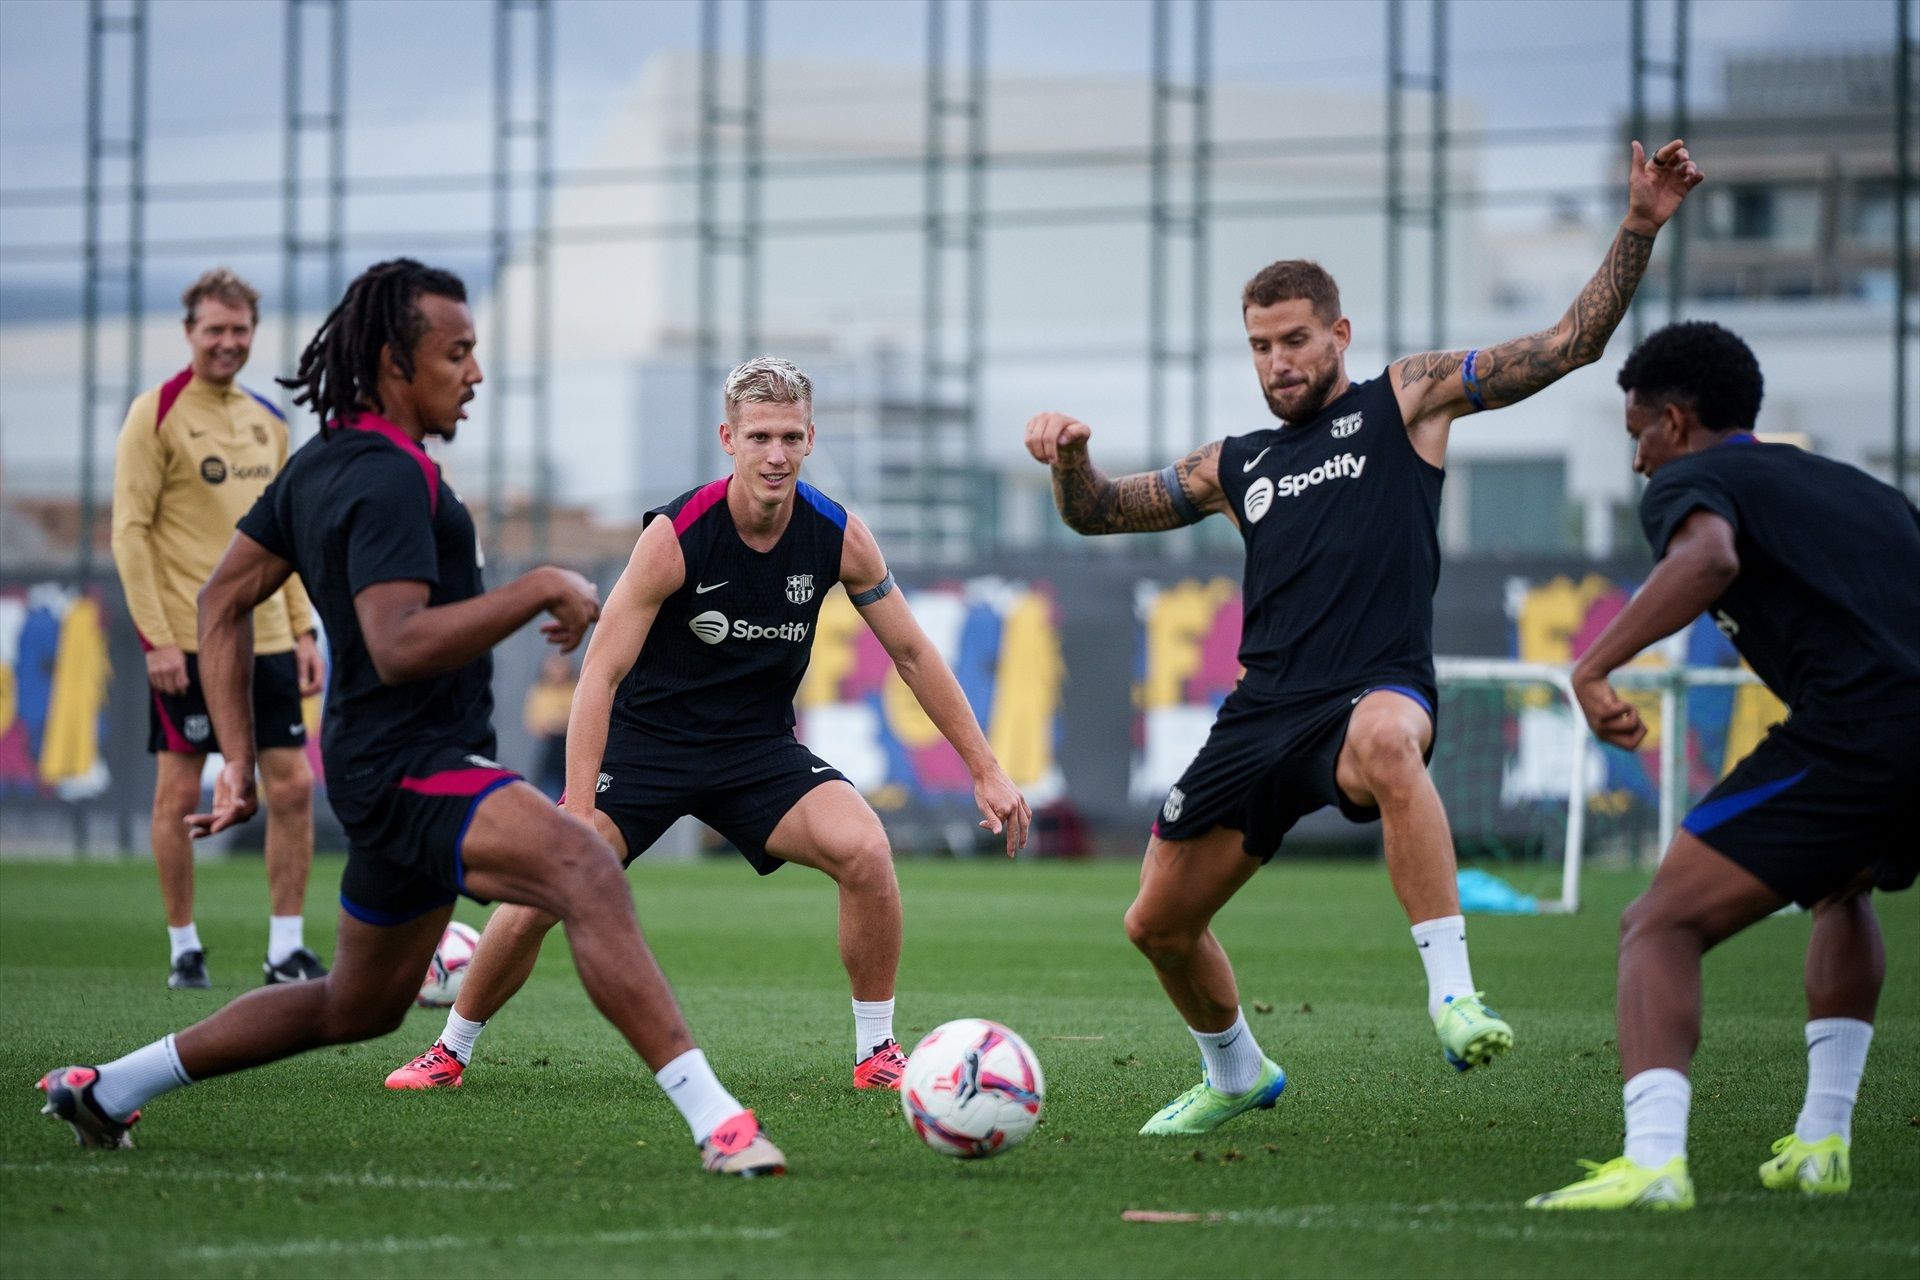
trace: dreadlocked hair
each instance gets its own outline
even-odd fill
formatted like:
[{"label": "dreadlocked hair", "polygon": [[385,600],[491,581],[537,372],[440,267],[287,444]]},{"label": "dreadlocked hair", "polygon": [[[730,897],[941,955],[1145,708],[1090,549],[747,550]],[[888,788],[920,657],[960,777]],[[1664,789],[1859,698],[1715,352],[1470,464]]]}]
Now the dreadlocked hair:
[{"label": "dreadlocked hair", "polygon": [[427,324],[417,300],[425,293],[466,302],[465,284],[454,274],[405,257],[374,264],[349,284],[341,301],[326,318],[300,356],[294,376],[275,379],[281,385],[297,391],[293,403],[309,406],[321,419],[323,435],[354,420],[370,406],[376,412],[385,412],[376,389],[382,349],[388,350],[404,376],[410,380],[414,372],[413,352]]}]

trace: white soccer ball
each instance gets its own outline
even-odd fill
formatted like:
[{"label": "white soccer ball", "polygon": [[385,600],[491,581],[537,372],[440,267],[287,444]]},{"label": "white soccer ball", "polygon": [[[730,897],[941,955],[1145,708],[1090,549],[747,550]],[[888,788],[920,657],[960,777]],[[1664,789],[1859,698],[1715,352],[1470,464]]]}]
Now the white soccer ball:
[{"label": "white soccer ball", "polygon": [[1030,1134],[1040,1118],[1045,1088],[1040,1064],[1028,1045],[1009,1028],[985,1019],[962,1019],[942,1024],[922,1039],[911,1054],[900,1087],[905,1116],[914,1133],[932,1149],[945,1155],[969,1159],[989,1157],[1016,1146]]},{"label": "white soccer ball", "polygon": [[446,925],[417,997],[417,1005],[428,1008],[446,1008],[454,1004],[479,941],[479,933],[468,925],[455,921]]}]

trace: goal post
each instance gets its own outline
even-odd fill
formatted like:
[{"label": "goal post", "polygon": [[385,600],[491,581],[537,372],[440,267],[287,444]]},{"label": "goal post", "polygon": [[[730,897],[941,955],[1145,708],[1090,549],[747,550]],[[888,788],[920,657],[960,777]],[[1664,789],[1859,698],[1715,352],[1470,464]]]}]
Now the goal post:
[{"label": "goal post", "polygon": [[1691,690],[1758,684],[1746,668],[1670,666],[1622,668],[1611,677],[1621,692],[1641,705],[1655,747],[1651,752],[1630,753],[1598,743],[1580,715],[1567,665],[1502,659],[1436,658],[1440,728],[1430,768],[1451,822],[1463,869],[1486,868],[1533,899],[1539,912],[1571,912],[1579,908],[1582,868],[1597,855],[1626,865],[1647,862],[1662,855],[1693,797],[1702,755],[1688,715]]}]

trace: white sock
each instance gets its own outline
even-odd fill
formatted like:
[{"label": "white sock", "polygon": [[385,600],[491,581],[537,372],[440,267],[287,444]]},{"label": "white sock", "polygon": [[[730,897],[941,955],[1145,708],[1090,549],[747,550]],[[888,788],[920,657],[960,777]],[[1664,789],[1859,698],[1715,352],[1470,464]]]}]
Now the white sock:
[{"label": "white sock", "polygon": [[456,1009],[450,1009],[447,1022],[439,1041],[464,1066],[470,1064],[475,1044],[487,1022],[469,1020],[458,1014]]},{"label": "white sock", "polygon": [[270,915],[270,925],[269,940],[266,958],[268,963],[276,966],[284,962],[296,951],[304,947],[303,929],[304,917],[299,915],[289,916]]},{"label": "white sock", "polygon": [[894,1038],[892,1022],[895,1008],[895,999],[889,998],[882,1001],[863,1001],[856,999],[851,1001],[855,1024],[856,1042],[856,1063],[862,1061],[883,1043]]},{"label": "white sock", "polygon": [[170,963],[177,961],[186,952],[194,950],[204,950],[194,923],[190,922],[188,925],[179,927],[167,926],[170,948]]},{"label": "white sock", "polygon": [[1429,1019],[1437,1019],[1449,998],[1471,996],[1475,992],[1465,938],[1464,916],[1454,915],[1428,920],[1410,927],[1429,983]]},{"label": "white sock", "polygon": [[1226,1031],[1211,1033],[1188,1028],[1199,1046],[1205,1064],[1208,1081],[1215,1089],[1228,1094],[1242,1094],[1255,1086],[1259,1079],[1263,1055],[1245,1020],[1243,1012],[1237,1012],[1235,1021]]},{"label": "white sock", "polygon": [[1626,1119],[1625,1155],[1644,1168],[1658,1168],[1672,1159],[1686,1155],[1686,1135],[1691,1089],[1689,1079],[1678,1070],[1658,1068],[1641,1072],[1626,1082],[1624,1092]]},{"label": "white sock", "polygon": [[696,1047],[677,1057],[656,1073],[656,1079],[688,1124],[696,1144],[704,1143],[718,1125],[745,1109],[720,1083],[708,1063],[702,1050]]},{"label": "white sock", "polygon": [[1835,1133],[1850,1143],[1852,1114],[1873,1033],[1871,1023],[1845,1018],[1830,1018],[1808,1021],[1805,1031],[1808,1048],[1808,1083],[1804,1105],[1795,1126],[1796,1135],[1804,1142],[1817,1142]]},{"label": "white sock", "polygon": [[193,1082],[182,1067],[175,1045],[175,1036],[171,1035],[97,1068],[99,1078],[94,1086],[94,1100],[108,1115],[123,1121],[150,1100]]}]

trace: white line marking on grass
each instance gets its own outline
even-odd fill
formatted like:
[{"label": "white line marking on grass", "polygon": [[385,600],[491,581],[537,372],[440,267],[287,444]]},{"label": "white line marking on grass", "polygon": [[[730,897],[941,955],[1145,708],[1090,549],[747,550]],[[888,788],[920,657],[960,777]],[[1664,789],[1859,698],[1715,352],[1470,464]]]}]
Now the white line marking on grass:
[{"label": "white line marking on grass", "polygon": [[454,1249],[497,1248],[545,1249],[586,1244],[615,1245],[717,1240],[758,1241],[781,1239],[788,1234],[785,1228],[722,1228],[705,1226],[682,1228],[636,1229],[572,1235],[519,1235],[508,1237],[490,1237],[445,1235],[348,1240],[323,1238],[272,1243],[242,1243],[177,1250],[175,1257],[209,1262],[236,1259],[279,1259],[350,1255],[393,1255]]},{"label": "white line marking on grass", "polygon": [[0,1162],[0,1172],[15,1173],[130,1177],[176,1181],[200,1181],[243,1184],[248,1183],[301,1184],[378,1189],[476,1191],[518,1191],[519,1183],[497,1179],[475,1178],[422,1178],[365,1172],[354,1174],[305,1174],[274,1170],[243,1171],[170,1167],[155,1167],[110,1160],[88,1160],[69,1162]]},{"label": "white line marking on grass", "polygon": [[[1446,1215],[1518,1211],[1522,1206],[1517,1202],[1327,1205],[1203,1212],[1191,1218],[1163,1219],[1195,1222],[1202,1230],[1226,1226],[1262,1227],[1289,1230],[1334,1230],[1386,1235],[1471,1233],[1478,1237],[1530,1242],[1551,1240],[1606,1244],[1645,1239],[1645,1215],[1631,1215],[1632,1226],[1620,1218],[1620,1230],[1599,1229],[1594,1214],[1555,1213],[1525,1225],[1449,1221]],[[1920,1259],[1920,1245],[1855,1238],[1843,1241],[1802,1240],[1793,1249],[1817,1254],[1850,1255],[1868,1254]],[[1709,1202],[1776,1198],[1759,1193],[1732,1193],[1708,1198]],[[1588,1225],[1575,1227],[1567,1219],[1576,1217]]]}]

